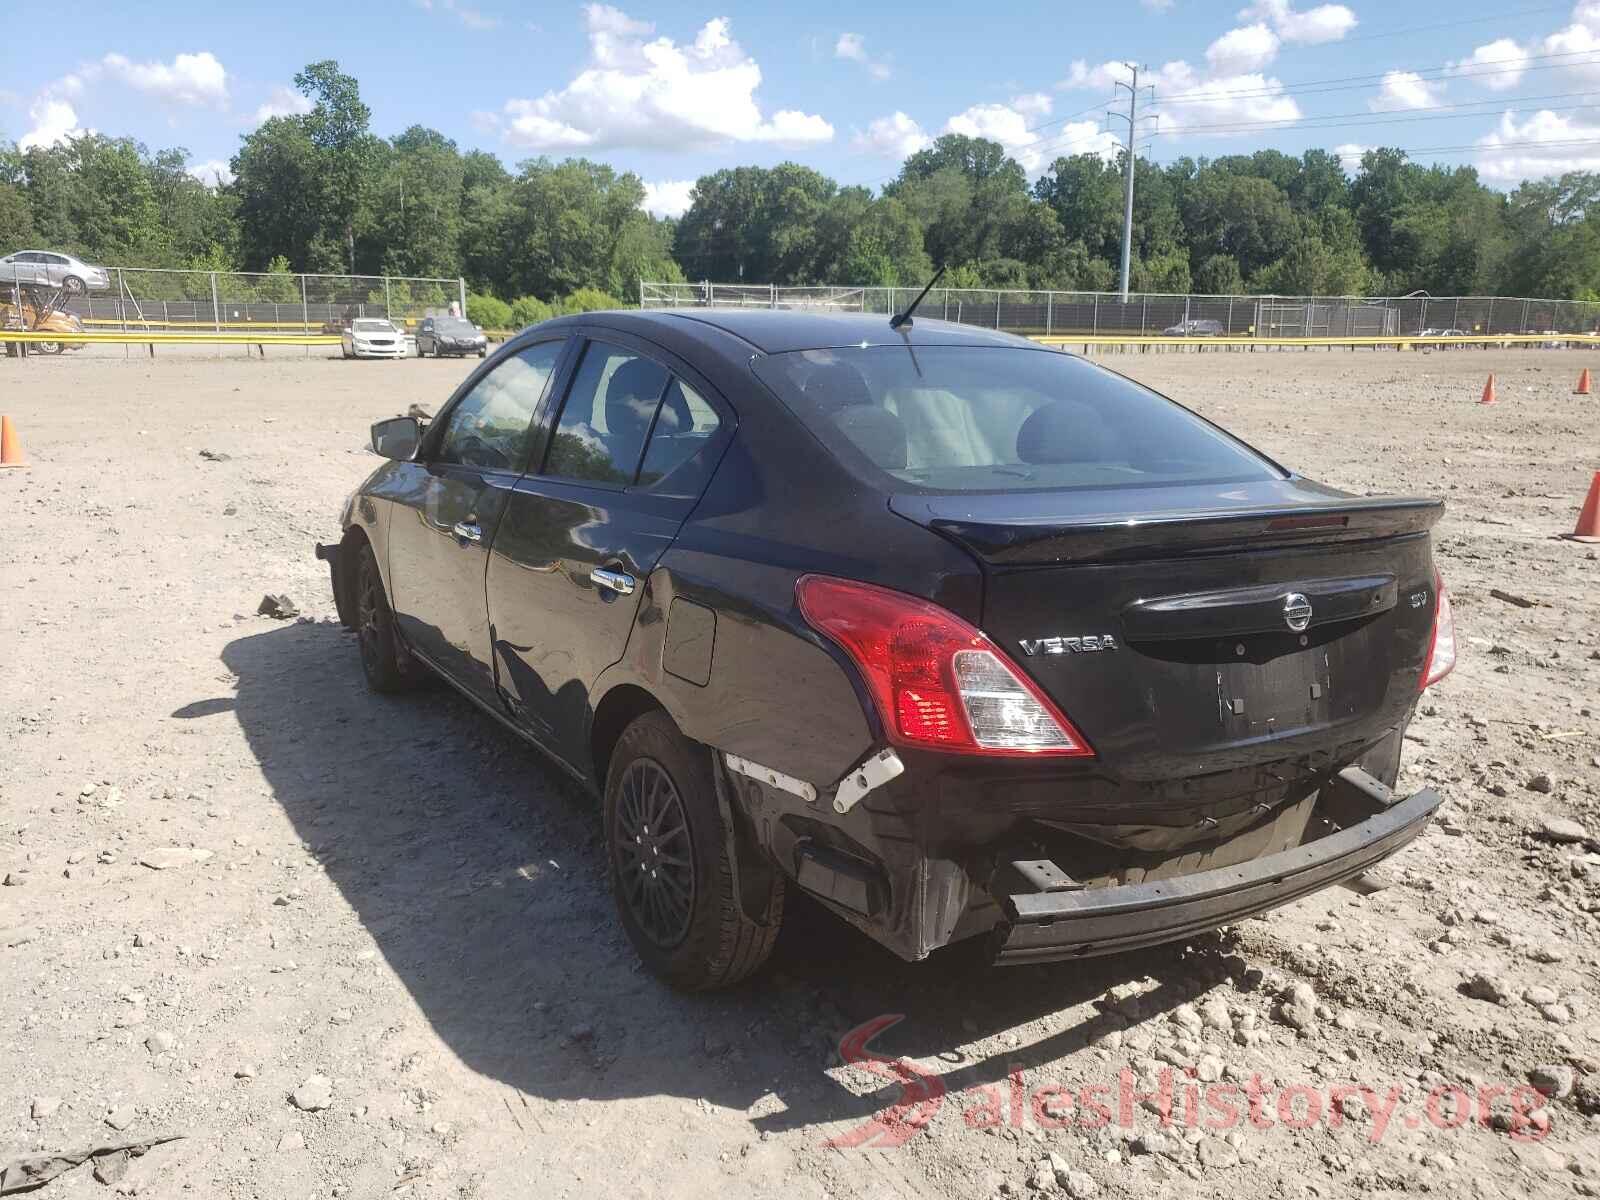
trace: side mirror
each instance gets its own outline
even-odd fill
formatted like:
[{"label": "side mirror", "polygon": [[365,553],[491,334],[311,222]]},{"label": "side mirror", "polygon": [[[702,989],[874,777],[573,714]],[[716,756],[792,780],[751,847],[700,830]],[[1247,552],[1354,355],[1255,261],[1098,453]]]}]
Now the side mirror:
[{"label": "side mirror", "polygon": [[373,423],[370,433],[372,449],[381,456],[398,461],[408,461],[413,458],[420,443],[422,430],[420,422],[413,416],[401,416]]}]

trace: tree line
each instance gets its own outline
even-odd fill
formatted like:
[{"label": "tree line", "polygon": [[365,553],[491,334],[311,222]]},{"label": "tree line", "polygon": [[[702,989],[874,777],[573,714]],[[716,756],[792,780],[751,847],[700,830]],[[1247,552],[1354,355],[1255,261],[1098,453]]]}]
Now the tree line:
[{"label": "tree line", "polygon": [[[882,189],[845,186],[799,163],[727,168],[699,178],[682,217],[660,220],[644,212],[645,186],[637,175],[581,158],[527,160],[510,173],[493,153],[462,149],[439,132],[417,125],[390,139],[376,136],[356,79],[327,60],[309,65],[294,79],[310,110],[269,119],[242,138],[226,185],[208,186],[188,174],[184,149],[151,152],[134,140],[93,134],[25,151],[0,142],[0,251],[40,245],[111,264],[269,273],[260,288],[290,301],[291,272],[467,278],[475,320],[499,327],[636,299],[639,280],[911,286],[923,283],[942,262],[947,286],[1105,291],[1115,288],[1121,240],[1123,165],[1091,154],[1056,158],[1035,181],[995,142],[951,133],[909,156]],[[1306,294],[1493,294],[1600,300],[1600,208],[1591,213],[1600,174],[1575,172],[1500,192],[1482,185],[1473,167],[1422,166],[1397,149],[1373,149],[1352,175],[1331,151],[1256,153],[1136,164],[1132,285],[1138,291]]]}]

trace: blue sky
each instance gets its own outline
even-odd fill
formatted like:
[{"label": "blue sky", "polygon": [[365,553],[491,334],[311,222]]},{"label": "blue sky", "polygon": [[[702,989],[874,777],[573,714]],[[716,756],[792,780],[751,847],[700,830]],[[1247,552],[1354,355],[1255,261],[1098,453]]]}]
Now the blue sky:
[{"label": "blue sky", "polygon": [[1111,152],[1123,128],[1104,114],[1126,61],[1140,62],[1155,91],[1140,143],[1157,160],[1275,148],[1337,147],[1352,158],[1372,144],[1406,147],[1420,160],[1473,163],[1494,186],[1600,163],[1600,2],[1508,7],[1470,0],[1442,6],[1178,0],[1125,0],[1121,5],[922,3],[916,5],[661,3],[519,5],[498,0],[407,0],[349,5],[277,2],[272,5],[79,3],[63,36],[7,38],[0,48],[0,138],[42,144],[86,129],[189,150],[195,172],[214,176],[264,115],[296,109],[291,76],[308,61],[332,57],[358,78],[381,135],[421,122],[514,164],[527,156],[582,154],[640,174],[658,212],[681,210],[694,177],[723,166],[797,159],[848,183],[877,185],[893,175],[903,155],[950,129],[1001,140],[1033,175],[1059,153]]}]

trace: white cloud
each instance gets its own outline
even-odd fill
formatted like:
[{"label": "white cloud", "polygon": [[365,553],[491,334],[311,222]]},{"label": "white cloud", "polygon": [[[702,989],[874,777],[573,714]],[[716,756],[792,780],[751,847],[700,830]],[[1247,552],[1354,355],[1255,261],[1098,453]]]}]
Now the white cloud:
[{"label": "white cloud", "polygon": [[71,103],[59,98],[41,97],[32,104],[28,115],[33,127],[18,140],[18,148],[25,151],[33,147],[48,148],[89,132],[79,126],[77,113]]},{"label": "white cloud", "polygon": [[565,87],[534,99],[512,98],[504,104],[505,136],[513,144],[537,150],[598,149],[624,146],[675,149],[735,142],[817,143],[832,140],[834,129],[823,117],[789,109],[764,114],[755,95],[763,77],[759,66],[731,37],[727,18],[709,20],[688,45],[664,36],[645,41],[654,28],[606,5],[592,4],[584,11],[591,61]]},{"label": "white cloud", "polygon": [[1476,165],[1483,179],[1512,183],[1574,171],[1600,171],[1600,125],[1585,123],[1543,109],[1519,124],[1511,112],[1504,113],[1496,129],[1478,140]]},{"label": "white cloud", "polygon": [[266,101],[257,108],[254,117],[255,123],[260,124],[273,117],[299,115],[311,112],[313,104],[307,97],[283,85],[276,85]]},{"label": "white cloud", "polygon": [[695,180],[666,180],[644,183],[645,197],[642,207],[656,217],[679,217],[690,208]]},{"label": "white cloud", "polygon": [[1339,157],[1342,166],[1347,173],[1354,173],[1360,169],[1362,157],[1369,147],[1354,143],[1345,143],[1335,146],[1333,152]]},{"label": "white cloud", "polygon": [[1163,13],[1169,11],[1173,6],[1175,0],[1140,0],[1141,4],[1146,8],[1157,13]]},{"label": "white cloud", "polygon": [[834,52],[836,58],[852,61],[861,65],[875,80],[887,80],[892,72],[887,60],[873,58],[867,52],[864,38],[860,35],[852,32],[845,32],[840,34],[835,45]]},{"label": "white cloud", "polygon": [[1036,119],[1049,115],[1053,107],[1053,100],[1048,94],[1040,92],[1021,94],[1012,99],[1011,106],[1029,118]]},{"label": "white cloud", "polygon": [[1270,63],[1277,55],[1280,45],[1280,38],[1263,22],[1232,29],[1212,42],[1204,54],[1212,71],[1223,75],[1256,71]]},{"label": "white cloud", "polygon": [[1290,0],[1259,0],[1239,13],[1240,20],[1264,20],[1285,43],[1312,45],[1340,40],[1358,24],[1357,18],[1351,9],[1341,4],[1324,4],[1297,13],[1291,6]]},{"label": "white cloud", "polygon": [[186,169],[188,174],[209,187],[216,187],[231,183],[234,179],[228,160],[212,159],[188,165]]},{"label": "white cloud", "polygon": [[195,106],[221,106],[227,103],[227,72],[218,59],[208,50],[192,54],[180,52],[171,63],[155,62],[137,63],[118,53],[110,53],[84,72],[92,77],[100,71],[134,89],[172,103]]},{"label": "white cloud", "polygon": [[858,152],[897,160],[901,160],[926,147],[932,140],[918,123],[903,112],[897,111],[892,114],[872,120],[865,131],[857,131],[851,141],[851,148]]},{"label": "white cloud", "polygon": [[[1260,73],[1220,74],[1198,70],[1186,61],[1176,60],[1140,74],[1140,84],[1154,84],[1161,114],[1159,128],[1163,135],[1184,132],[1205,133],[1205,127],[1268,123],[1289,124],[1299,120],[1303,112],[1278,79]],[[1057,86],[1067,89],[1110,89],[1113,82],[1130,80],[1127,65],[1111,61],[1092,68],[1080,60],[1072,63],[1067,77]],[[1223,130],[1215,136],[1249,136],[1260,131]],[[1141,121],[1141,139],[1151,131]]]},{"label": "white cloud", "polygon": [[1457,71],[1474,79],[1483,86],[1493,91],[1504,91],[1518,86],[1527,67],[1531,51],[1523,48],[1513,38],[1501,38],[1474,49],[1471,56],[1452,65]]},{"label": "white cloud", "polygon": [[951,117],[944,126],[944,132],[984,138],[1000,143],[1030,176],[1038,174],[1058,156],[1081,154],[1115,155],[1121,146],[1117,137],[1092,120],[1070,122],[1051,128],[1045,135],[1029,128],[1041,110],[1037,106],[1041,100],[1046,101],[1043,112],[1049,112],[1048,98],[1036,93],[1015,98],[1011,104],[985,104],[975,105]]},{"label": "white cloud", "polygon": [[1442,86],[1434,81],[1426,80],[1414,72],[1397,70],[1387,72],[1383,77],[1378,95],[1369,100],[1369,107],[1374,111],[1396,111],[1427,108],[1437,105],[1441,98]]}]

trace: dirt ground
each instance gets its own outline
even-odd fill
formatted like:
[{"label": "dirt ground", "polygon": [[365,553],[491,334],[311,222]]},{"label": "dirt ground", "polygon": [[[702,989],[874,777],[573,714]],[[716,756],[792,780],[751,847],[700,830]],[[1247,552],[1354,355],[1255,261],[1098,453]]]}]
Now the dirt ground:
[{"label": "dirt ground", "polygon": [[[374,465],[364,443],[370,421],[444,398],[471,362],[348,363],[318,356],[0,359],[0,409],[13,417],[32,467],[0,475],[0,1167],[19,1155],[186,1135],[103,1171],[121,1191],[150,1196],[668,1196],[897,1197],[1447,1194],[1600,1195],[1600,569],[1595,546],[1563,541],[1600,459],[1600,399],[1570,395],[1586,355],[1578,351],[1124,355],[1105,360],[1223,422],[1287,464],[1346,489],[1444,495],[1450,504],[1435,549],[1454,598],[1462,657],[1455,674],[1426,696],[1409,736],[1402,783],[1445,790],[1444,818],[1381,870],[1390,887],[1365,895],[1339,888],[1194,943],[1083,963],[990,970],[965,946],[907,966],[808,904],[796,903],[770,968],[738,992],[676,996],[638,969],[612,915],[595,804],[444,689],[396,699],[369,696],[312,543],[335,536],[340,502]],[[903,1013],[873,1047],[917,1064],[924,1130],[870,1122],[903,1094],[892,1070],[844,1064],[837,1044],[850,1029]],[[1123,1070],[1141,1095],[1174,1073],[1172,1121],[1135,1097],[1127,1123],[1086,1120],[1081,1089],[1105,1084],[1116,1117]],[[1251,1080],[1267,1091],[1255,1120],[1185,1107],[1184,1094]],[[85,1165],[47,1185],[38,1196],[105,1194]],[[298,620],[254,615],[266,592],[290,595]],[[1554,1095],[1546,1102],[1510,1091],[1532,1079]],[[1493,369],[1501,403],[1475,403]],[[1455,1129],[1453,1085],[1472,1094]]]}]

